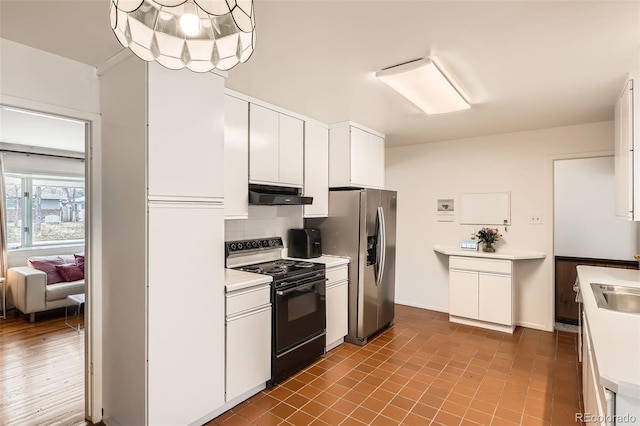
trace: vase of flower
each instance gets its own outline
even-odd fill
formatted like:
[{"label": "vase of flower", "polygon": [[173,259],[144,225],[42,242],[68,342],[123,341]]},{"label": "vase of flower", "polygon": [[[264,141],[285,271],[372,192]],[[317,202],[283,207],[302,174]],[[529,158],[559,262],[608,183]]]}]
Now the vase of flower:
[{"label": "vase of flower", "polygon": [[498,229],[485,227],[477,232],[476,237],[484,244],[482,248],[483,252],[493,253],[495,250],[494,243],[498,241],[501,236]]}]

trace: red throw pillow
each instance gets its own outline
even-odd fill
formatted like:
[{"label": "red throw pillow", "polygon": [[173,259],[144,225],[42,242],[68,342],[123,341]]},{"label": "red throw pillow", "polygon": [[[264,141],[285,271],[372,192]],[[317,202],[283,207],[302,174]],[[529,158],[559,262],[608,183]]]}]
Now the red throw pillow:
[{"label": "red throw pillow", "polygon": [[85,255],[75,254],[74,253],[75,263],[82,271],[84,273]]},{"label": "red throw pillow", "polygon": [[56,266],[65,264],[65,262],[62,258],[58,257],[57,258],[47,259],[43,258],[37,259],[30,259],[31,266],[36,269],[46,273],[47,277],[46,281],[46,285],[58,283],[65,281],[61,274],[57,271]]},{"label": "red throw pillow", "polygon": [[74,264],[64,264],[60,265],[56,265],[55,268],[64,279],[65,281],[69,282],[84,279],[84,273],[78,265]]}]

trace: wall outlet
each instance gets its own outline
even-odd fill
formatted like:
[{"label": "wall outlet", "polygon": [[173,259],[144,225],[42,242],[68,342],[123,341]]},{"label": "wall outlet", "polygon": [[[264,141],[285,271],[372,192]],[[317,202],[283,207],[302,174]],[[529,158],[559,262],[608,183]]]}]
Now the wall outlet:
[{"label": "wall outlet", "polygon": [[536,214],[532,214],[530,217],[530,224],[542,224],[542,215],[537,213]]}]

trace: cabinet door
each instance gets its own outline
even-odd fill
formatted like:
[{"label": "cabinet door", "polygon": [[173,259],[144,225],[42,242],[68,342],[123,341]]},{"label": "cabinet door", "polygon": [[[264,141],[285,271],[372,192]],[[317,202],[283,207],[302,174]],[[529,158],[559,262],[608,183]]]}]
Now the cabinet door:
[{"label": "cabinet door", "polygon": [[[150,203],[148,223],[148,301],[147,311],[148,355],[148,425],[192,424],[224,404],[224,342],[224,268],[223,264],[224,218],[223,206],[205,203]],[[189,259],[186,263],[176,257],[177,251],[189,248]],[[176,309],[189,313],[187,322],[176,320]]]},{"label": "cabinet door", "polygon": [[279,176],[279,151],[278,147],[279,127],[279,114],[275,111],[250,103],[249,128],[249,180],[258,183],[277,183]]},{"label": "cabinet door", "polygon": [[350,161],[351,183],[355,185],[367,187],[371,186],[369,183],[369,133],[355,127],[351,127],[350,136]]},{"label": "cabinet door", "polygon": [[450,270],[450,301],[449,314],[467,318],[478,319],[478,272]]},{"label": "cabinet door", "polygon": [[343,338],[348,334],[348,284],[346,281],[341,284],[335,285],[327,288],[326,295],[326,344],[328,347]]},{"label": "cabinet door", "polygon": [[223,102],[224,78],[211,73],[194,73],[188,70],[169,70],[155,63],[149,63],[148,68],[148,189],[150,199],[220,197],[224,195],[224,174],[222,160],[224,153],[224,109]]},{"label": "cabinet door", "polygon": [[378,188],[384,188],[385,166],[385,150],[384,139],[376,135],[370,134],[368,135],[369,141],[369,171],[368,173],[371,186]]},{"label": "cabinet door", "polygon": [[303,155],[304,145],[304,138],[303,121],[283,114],[279,114],[279,177],[278,182],[284,184],[297,187],[303,187],[303,169],[304,159]]},{"label": "cabinet door", "polygon": [[633,101],[632,80],[629,80],[623,91],[615,108],[615,161],[614,165],[615,171],[616,188],[615,199],[615,212],[616,216],[629,219],[633,219],[633,109]]},{"label": "cabinet door", "polygon": [[267,307],[261,310],[246,314],[227,321],[227,328],[226,349],[227,353],[226,366],[226,401],[229,401],[266,382],[271,378],[271,308]]},{"label": "cabinet door", "polygon": [[480,273],[478,280],[478,319],[499,324],[512,325],[513,320],[512,311],[512,283],[511,276],[500,275]]},{"label": "cabinet door", "polygon": [[304,179],[304,195],[313,197],[313,204],[304,206],[304,217],[328,217],[328,194],[329,174],[328,176],[329,164],[328,129],[316,124],[305,122]]},{"label": "cabinet door", "polygon": [[224,183],[225,191],[225,218],[248,218],[248,168],[249,160],[248,156],[249,120],[248,102],[231,96],[225,95],[224,170],[225,179]]}]

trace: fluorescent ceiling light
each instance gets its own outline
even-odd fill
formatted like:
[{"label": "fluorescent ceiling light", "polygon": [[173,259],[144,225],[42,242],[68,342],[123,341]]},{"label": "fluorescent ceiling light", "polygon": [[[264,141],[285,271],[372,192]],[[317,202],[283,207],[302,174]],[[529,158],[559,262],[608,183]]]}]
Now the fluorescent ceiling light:
[{"label": "fluorescent ceiling light", "polygon": [[376,72],[376,76],[402,95],[427,114],[435,114],[446,113],[470,108],[470,104],[465,99],[460,92],[442,72],[440,68],[434,63],[433,58],[428,57],[388,68]]}]

